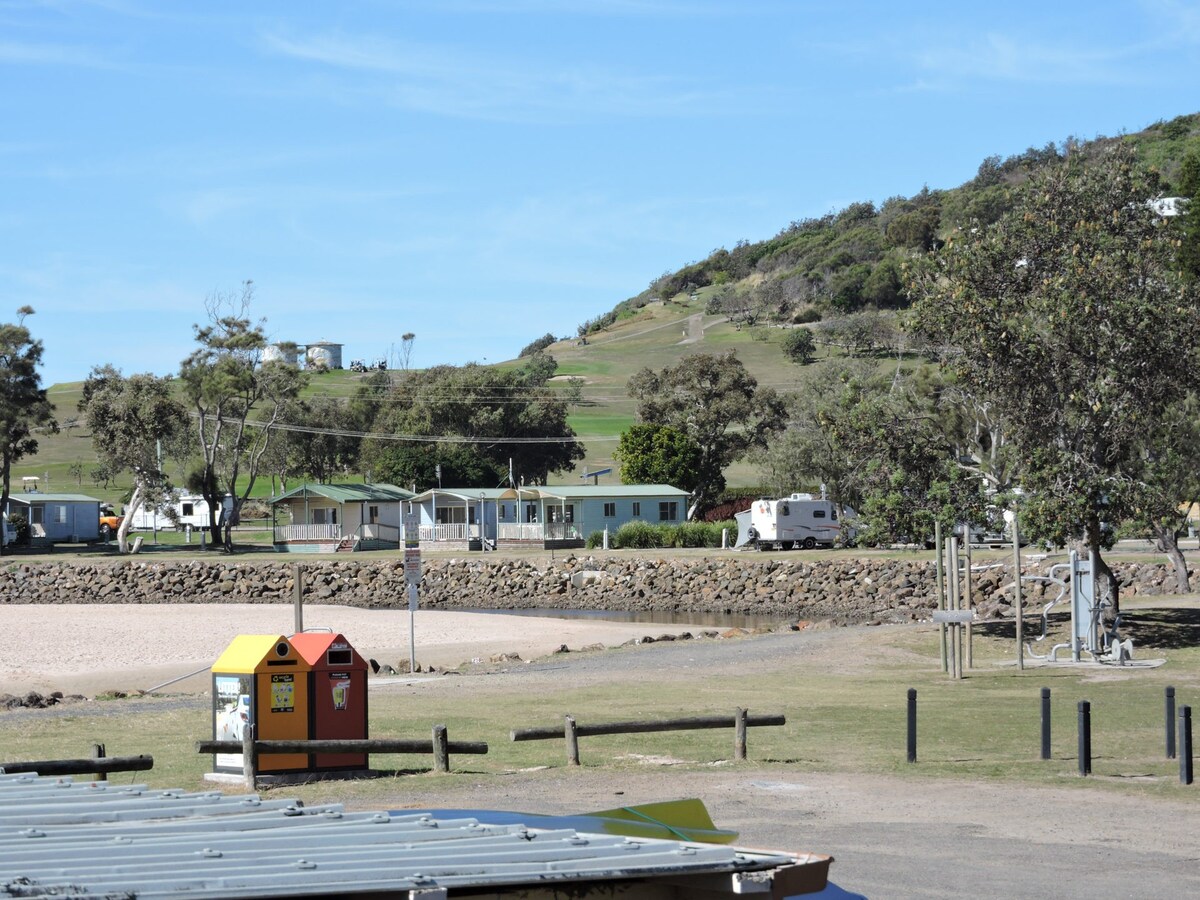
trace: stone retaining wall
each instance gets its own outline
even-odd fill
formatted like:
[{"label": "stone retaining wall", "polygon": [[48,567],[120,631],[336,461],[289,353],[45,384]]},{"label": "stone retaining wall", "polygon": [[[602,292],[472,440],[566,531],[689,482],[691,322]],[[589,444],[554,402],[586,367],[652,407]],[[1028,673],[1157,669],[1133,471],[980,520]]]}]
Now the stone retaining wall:
[{"label": "stone retaining wall", "polygon": [[[727,613],[852,623],[908,621],[927,617],[936,603],[934,562],[927,559],[851,559],[837,556],[808,562],[770,554],[668,558],[620,556],[570,556],[551,562],[487,557],[424,560],[420,600],[423,608],[548,608]],[[343,561],[275,562],[208,560],[158,562],[134,558],[101,562],[9,562],[0,568],[0,603],[291,602],[295,565],[303,566],[306,601],[367,607],[404,608],[407,602],[403,566],[399,560],[365,560],[360,557]],[[973,598],[983,617],[1011,615],[1010,564],[999,564],[973,575]],[[1168,564],[1123,563],[1114,565],[1125,596],[1175,592],[1174,574]],[[1028,605],[1040,604],[1052,597],[1043,586],[1027,584],[1023,591]],[[1024,568],[1024,575],[1045,574],[1045,566]]]}]

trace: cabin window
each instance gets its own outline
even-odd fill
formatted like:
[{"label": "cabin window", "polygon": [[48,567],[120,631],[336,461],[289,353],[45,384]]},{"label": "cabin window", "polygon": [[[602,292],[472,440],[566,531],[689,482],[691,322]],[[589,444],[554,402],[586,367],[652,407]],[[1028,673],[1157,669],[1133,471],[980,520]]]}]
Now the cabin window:
[{"label": "cabin window", "polygon": [[380,507],[377,505],[368,505],[368,517],[369,524],[375,524],[379,522],[380,514]]},{"label": "cabin window", "polygon": [[678,518],[678,503],[675,501],[661,501],[659,504],[659,521],[676,521]]},{"label": "cabin window", "polygon": [[826,511],[821,509],[815,509],[811,512],[814,519],[821,519],[826,518]]},{"label": "cabin window", "polygon": [[639,500],[632,503],[632,515],[635,517],[640,517],[641,513]]},{"label": "cabin window", "polygon": [[526,504],[525,517],[525,521],[529,523],[535,523],[538,521],[537,508],[536,504]]},{"label": "cabin window", "polygon": [[337,525],[337,508],[326,508],[318,507],[311,510],[313,524],[326,524]]},{"label": "cabin window", "polygon": [[574,523],[574,507],[569,505],[564,507],[560,507],[552,506],[548,507],[548,514],[549,522],[554,523],[562,522],[569,523]]},{"label": "cabin window", "polygon": [[616,506],[615,502],[605,502],[603,506],[603,515],[607,518],[615,518],[616,514]]},{"label": "cabin window", "polygon": [[184,517],[189,517],[194,515],[194,504],[190,502],[183,502],[181,505],[181,515]]},{"label": "cabin window", "polygon": [[56,504],[53,508],[53,520],[55,524],[67,524],[67,509],[66,505]]}]

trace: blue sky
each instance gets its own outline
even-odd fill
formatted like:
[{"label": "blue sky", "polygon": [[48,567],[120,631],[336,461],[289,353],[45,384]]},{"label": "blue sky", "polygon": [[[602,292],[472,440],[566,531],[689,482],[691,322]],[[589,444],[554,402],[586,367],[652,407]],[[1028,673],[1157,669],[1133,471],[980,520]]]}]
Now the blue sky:
[{"label": "blue sky", "polygon": [[342,3],[107,0],[0,0],[0,315],[7,321],[26,303],[37,311],[26,323],[45,346],[43,382],[80,380],[94,364],[113,363],[126,372],[172,373],[194,346],[192,325],[205,320],[205,298],[254,280],[253,310],[275,340],[342,342],[346,359],[386,357],[412,331],[414,366],[508,359],[546,331],[562,336],[676,268],[723,246],[770,237],[792,221],[869,200],[958,185],[973,176],[982,158],[1074,137],[1112,135],[1200,109],[1200,4],[1177,1],[997,4],[726,0],[447,0]]}]

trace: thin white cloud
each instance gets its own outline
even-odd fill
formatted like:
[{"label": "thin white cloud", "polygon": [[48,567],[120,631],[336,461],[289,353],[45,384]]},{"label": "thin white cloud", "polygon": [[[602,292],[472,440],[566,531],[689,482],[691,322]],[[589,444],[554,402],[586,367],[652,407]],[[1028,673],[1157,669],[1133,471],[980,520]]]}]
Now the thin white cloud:
[{"label": "thin white cloud", "polygon": [[524,121],[602,115],[643,117],[713,115],[726,108],[745,112],[745,103],[733,104],[734,94],[726,90],[683,85],[674,78],[625,74],[592,66],[538,68],[519,61],[486,59],[475,53],[461,52],[452,47],[395,42],[366,37],[328,36],[290,38],[275,34],[263,37],[266,49],[279,55],[339,70],[365,72],[381,79],[357,89],[401,107],[453,117],[502,121]]},{"label": "thin white cloud", "polygon": [[1139,54],[1129,48],[1079,47],[1065,43],[1051,45],[998,33],[991,33],[980,39],[928,48],[915,57],[918,67],[934,79],[959,80],[990,80],[1016,82],[1103,85],[1128,84],[1143,79],[1131,62]]}]

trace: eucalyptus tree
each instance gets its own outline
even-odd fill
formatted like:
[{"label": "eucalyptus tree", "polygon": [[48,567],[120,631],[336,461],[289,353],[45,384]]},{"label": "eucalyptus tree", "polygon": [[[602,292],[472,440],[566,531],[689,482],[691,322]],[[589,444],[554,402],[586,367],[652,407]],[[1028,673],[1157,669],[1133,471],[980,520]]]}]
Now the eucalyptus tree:
[{"label": "eucalyptus tree", "polygon": [[1026,533],[1061,545],[1075,539],[1096,555],[1115,609],[1120,609],[1116,581],[1100,554],[1112,544],[1112,526],[1136,513],[1146,494],[1137,477],[1146,437],[1165,410],[1185,393],[1194,372],[1200,328],[1200,292],[1181,272],[1173,229],[1149,204],[1158,189],[1155,175],[1138,168],[1131,149],[1119,145],[1097,158],[1071,160],[1036,171],[1015,193],[1013,206],[992,225],[961,228],[914,273],[915,324],[938,348],[942,362],[955,372],[960,383],[994,411],[1020,464],[1019,479],[1029,498],[1021,514]]},{"label": "eucalyptus tree", "polygon": [[10,495],[12,466],[17,461],[38,452],[37,432],[44,431],[53,433],[59,431],[53,408],[41,383],[40,367],[43,351],[42,342],[33,338],[23,321],[35,311],[27,305],[17,310],[17,322],[0,324],[0,510],[7,508]]},{"label": "eucalyptus tree", "polygon": [[142,506],[160,501],[171,487],[163,467],[164,449],[168,455],[177,447],[188,426],[187,409],[173,394],[171,380],[148,374],[138,374],[126,377],[110,364],[93,369],[84,383],[78,407],[91,433],[93,446],[100,461],[112,473],[130,472],[133,477],[133,489],[117,534],[120,553],[128,553],[128,534],[133,518]]},{"label": "eucalyptus tree", "polygon": [[703,511],[711,506],[725,486],[724,469],[744,456],[752,449],[765,447],[771,435],[783,429],[786,421],[786,402],[773,389],[761,387],[733,352],[719,356],[701,353],[686,356],[676,364],[656,372],[646,367],[634,374],[628,381],[628,393],[638,402],[637,413],[642,423],[670,426],[691,438],[700,449],[694,498],[695,509]]},{"label": "eucalyptus tree", "polygon": [[[197,349],[181,363],[180,377],[184,396],[195,418],[196,436],[202,461],[189,486],[199,491],[209,505],[210,529],[214,544],[222,540],[227,551],[232,551],[232,527],[239,520],[241,508],[253,489],[262,464],[285,413],[304,385],[304,375],[295,365],[281,361],[262,361],[262,351],[267,342],[263,320],[253,324],[247,314],[253,297],[253,282],[245,281],[238,293],[213,293],[205,300],[209,323],[194,326]],[[232,515],[222,516],[224,495],[232,496]]]}]

